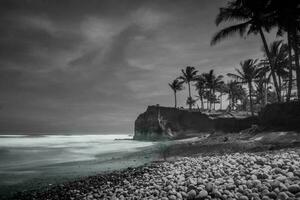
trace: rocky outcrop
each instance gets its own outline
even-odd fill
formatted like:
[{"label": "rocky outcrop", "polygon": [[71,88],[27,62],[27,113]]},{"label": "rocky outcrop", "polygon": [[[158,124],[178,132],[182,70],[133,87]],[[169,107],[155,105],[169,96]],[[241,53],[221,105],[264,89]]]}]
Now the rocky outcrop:
[{"label": "rocky outcrop", "polygon": [[175,138],[180,138],[187,137],[192,134],[198,134],[211,132],[215,131],[232,132],[237,132],[249,128],[253,124],[257,123],[257,117],[238,118],[231,116],[209,116],[198,111],[191,111],[178,109],[174,108],[157,106],[149,106],[145,112],[138,116],[135,122],[135,130],[134,139],[141,140],[153,140]]},{"label": "rocky outcrop", "polygon": [[284,130],[288,131],[291,130],[300,130],[300,102],[298,101],[294,101],[292,102],[278,103],[270,104],[263,108],[259,114],[259,117],[260,125],[267,129]]}]

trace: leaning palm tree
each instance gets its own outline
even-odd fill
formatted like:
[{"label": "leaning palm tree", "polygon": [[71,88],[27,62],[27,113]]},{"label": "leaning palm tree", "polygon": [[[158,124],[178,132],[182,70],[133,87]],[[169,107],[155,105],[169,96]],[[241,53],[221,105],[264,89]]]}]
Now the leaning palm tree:
[{"label": "leaning palm tree", "polygon": [[173,90],[174,94],[174,107],[177,108],[177,91],[181,91],[183,88],[183,82],[179,81],[181,80],[176,79],[171,83],[169,83],[170,88]]},{"label": "leaning palm tree", "polygon": [[236,69],[236,74],[228,73],[227,75],[230,77],[236,78],[240,83],[249,85],[248,86],[249,92],[249,97],[251,114],[254,115],[253,105],[252,96],[253,92],[253,88],[252,84],[254,80],[258,77],[259,73],[259,69],[257,67],[257,61],[259,60],[248,59],[240,63],[241,69],[242,70]]},{"label": "leaning palm tree", "polygon": [[271,57],[266,39],[264,34],[264,30],[268,32],[273,25],[270,21],[269,17],[271,16],[268,9],[269,0],[233,0],[228,3],[226,7],[220,8],[220,11],[216,18],[216,25],[229,21],[234,22],[240,21],[241,23],[230,26],[225,28],[221,30],[213,36],[211,43],[212,46],[221,40],[236,33],[238,33],[242,36],[246,34],[260,34],[266,53],[270,63],[271,69],[271,73],[276,91],[278,101],[281,101],[278,85],[275,74],[274,63]]},{"label": "leaning palm tree", "polygon": [[[182,76],[179,77],[179,79],[186,83],[187,83],[188,86],[188,90],[189,94],[188,99],[192,99],[191,94],[191,85],[190,87],[191,82],[195,80],[197,76],[197,72],[199,71],[195,70],[195,67],[189,66],[185,67],[187,68],[181,70],[182,72]],[[189,104],[189,108],[191,111],[192,105],[192,104]],[[189,101],[187,102],[191,102],[193,101]]]}]

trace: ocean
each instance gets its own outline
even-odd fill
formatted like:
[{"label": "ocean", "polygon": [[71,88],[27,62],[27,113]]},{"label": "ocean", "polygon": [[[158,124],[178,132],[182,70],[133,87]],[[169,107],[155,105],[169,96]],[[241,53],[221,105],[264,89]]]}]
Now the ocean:
[{"label": "ocean", "polygon": [[125,135],[85,135],[41,135],[37,136],[27,135],[0,135],[0,197],[8,196],[16,192],[33,189],[38,189],[42,187],[60,183],[78,178],[121,169],[138,166],[147,163],[156,159],[155,154],[149,153],[154,146],[155,142],[146,142],[130,140],[133,136]]}]

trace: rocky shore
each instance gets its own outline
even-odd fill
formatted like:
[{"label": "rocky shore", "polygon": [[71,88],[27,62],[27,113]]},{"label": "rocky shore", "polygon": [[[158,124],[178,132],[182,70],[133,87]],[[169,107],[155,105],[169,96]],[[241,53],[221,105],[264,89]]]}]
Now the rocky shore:
[{"label": "rocky shore", "polygon": [[85,200],[104,199],[160,199],[165,200],[188,199],[237,199],[241,200],[260,199],[278,199],[283,200],[300,198],[300,149],[291,149],[268,152],[256,153],[238,153],[208,156],[183,157],[173,161],[156,162],[137,168],[133,168],[108,174],[89,177],[73,182],[68,183],[53,187],[43,192],[34,192],[19,194],[13,199],[81,199]]}]

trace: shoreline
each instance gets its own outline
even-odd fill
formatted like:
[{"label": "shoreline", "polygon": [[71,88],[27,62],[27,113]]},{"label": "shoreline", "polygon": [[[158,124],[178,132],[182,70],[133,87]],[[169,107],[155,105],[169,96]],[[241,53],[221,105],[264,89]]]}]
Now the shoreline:
[{"label": "shoreline", "polygon": [[[190,199],[200,195],[207,196],[221,195],[223,199],[230,196],[234,197],[239,194],[239,199],[250,199],[251,194],[246,195],[240,192],[246,187],[251,190],[259,188],[253,191],[258,190],[254,196],[262,195],[259,197],[276,195],[287,196],[294,198],[300,197],[300,186],[300,147],[295,148],[285,149],[271,151],[267,151],[252,153],[239,153],[217,154],[208,156],[200,155],[195,155],[168,161],[156,161],[148,163],[139,167],[125,169],[97,175],[85,177],[48,188],[44,188],[43,192],[33,191],[18,194],[13,198],[26,200],[35,198],[40,199],[135,199],[148,198],[159,199]],[[293,193],[289,192],[292,185],[297,192]],[[260,168],[269,169],[264,171],[264,175],[260,174]],[[268,192],[261,190],[261,188],[268,188]],[[248,188],[251,183],[256,186]],[[237,180],[245,181],[237,184]],[[296,163],[289,163],[293,159]],[[272,184],[278,185],[278,187],[273,186]],[[246,172],[251,173],[248,176]],[[228,183],[231,186],[227,188]]]},{"label": "shoreline", "polygon": [[[68,181],[49,187],[44,187],[37,190],[33,190],[22,193],[18,193],[11,199],[32,199],[34,195],[46,195],[50,195],[48,199],[55,199],[52,195],[56,194],[63,195],[58,198],[60,199],[70,199],[70,191],[82,186],[81,182],[93,183],[92,185],[87,184],[93,188],[94,182],[97,187],[108,185],[107,180],[114,181],[119,183],[123,181],[124,178],[123,173],[128,174],[135,177],[130,173],[137,174],[149,166],[154,167],[163,163],[174,163],[178,162],[185,157],[189,159],[200,159],[203,157],[211,157],[227,155],[234,155],[235,153],[244,154],[272,154],[272,152],[288,151],[292,148],[300,152],[300,134],[296,132],[272,132],[268,133],[260,133],[256,134],[242,133],[225,134],[221,133],[216,133],[202,137],[197,137],[175,140],[159,142],[149,147],[140,147],[144,150],[135,153],[135,157],[144,158],[148,157],[153,159],[140,166],[136,166],[118,170],[103,171],[91,176],[84,176]],[[228,138],[228,141],[224,142],[224,137]],[[115,181],[115,177],[119,177],[119,179]],[[84,189],[84,191],[89,191],[89,189]],[[297,142],[291,143],[292,140]],[[106,183],[102,181],[106,179]],[[73,197],[76,199],[83,199],[79,198]],[[100,199],[97,197],[93,199]],[[128,158],[123,159],[128,160]]]}]

